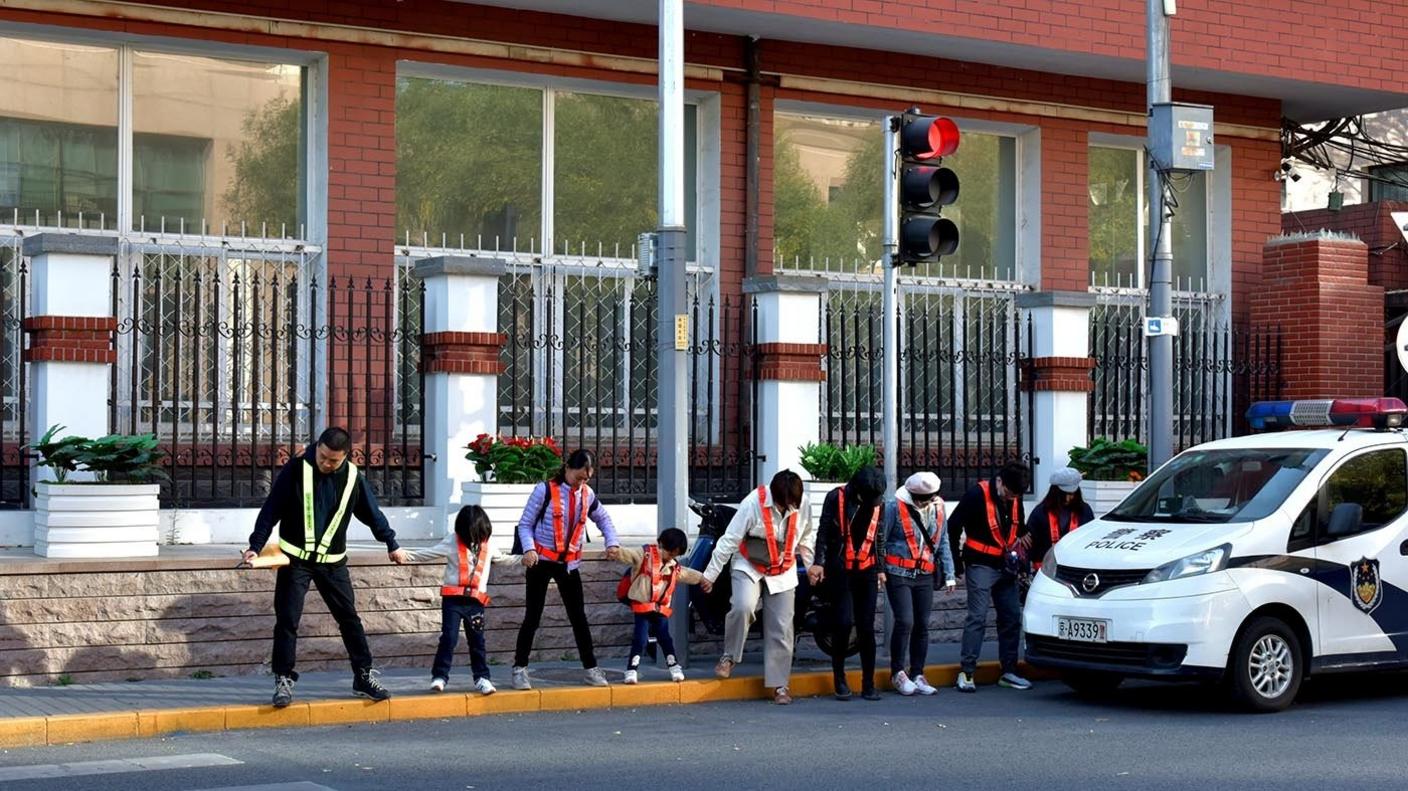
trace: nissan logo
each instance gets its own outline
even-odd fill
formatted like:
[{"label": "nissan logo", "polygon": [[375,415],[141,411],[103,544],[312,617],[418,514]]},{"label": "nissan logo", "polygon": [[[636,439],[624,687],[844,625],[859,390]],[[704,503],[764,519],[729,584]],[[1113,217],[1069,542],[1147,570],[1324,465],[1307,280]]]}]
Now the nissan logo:
[{"label": "nissan logo", "polygon": [[1097,574],[1093,572],[1086,575],[1083,579],[1081,585],[1082,589],[1087,593],[1093,592],[1100,586],[1100,580]]}]

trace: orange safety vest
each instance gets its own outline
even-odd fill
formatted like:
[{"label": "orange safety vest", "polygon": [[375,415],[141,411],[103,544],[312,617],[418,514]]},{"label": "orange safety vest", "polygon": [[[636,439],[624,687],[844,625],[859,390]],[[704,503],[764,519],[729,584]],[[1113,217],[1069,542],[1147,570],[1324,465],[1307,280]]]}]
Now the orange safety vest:
[{"label": "orange safety vest", "polygon": [[457,586],[441,586],[442,596],[460,596],[467,595],[486,606],[490,605],[490,598],[484,590],[487,580],[486,571],[488,567],[490,554],[488,542],[481,543],[471,569],[467,545],[457,535],[459,577]]},{"label": "orange safety vest", "polygon": [[[921,542],[911,520],[908,504],[901,502],[896,502],[902,527],[911,554],[907,558],[896,555],[887,555],[885,560],[888,565],[904,569],[916,569],[921,573],[933,573],[936,569],[932,552],[928,546],[928,542]],[[942,516],[938,528],[942,530]]]},{"label": "orange safety vest", "polygon": [[764,576],[775,576],[791,570],[795,563],[795,546],[797,527],[800,512],[795,510],[786,518],[787,526],[783,547],[779,549],[772,516],[770,509],[766,503],[767,487],[761,486],[756,490],[765,531],[765,536],[769,555],[768,562],[764,564],[747,557],[746,545],[742,545],[744,557]]},{"label": "orange safety vest", "polygon": [[584,485],[578,490],[581,498],[579,516],[569,536],[565,536],[564,525],[568,517],[566,513],[559,486],[555,481],[547,482],[552,503],[552,514],[554,526],[554,548],[546,548],[539,545],[535,549],[543,559],[552,562],[577,562],[581,556],[581,542],[585,532],[585,525],[590,507],[593,493],[589,486]]},{"label": "orange safety vest", "polygon": [[1051,542],[1053,546],[1058,542],[1062,536],[1071,532],[1079,526],[1078,517],[1074,510],[1070,514],[1067,528],[1063,533],[1060,529],[1059,522],[1057,515],[1054,511],[1048,511],[1049,528],[1050,532]]},{"label": "orange safety vest", "polygon": [[996,505],[992,497],[990,481],[982,481],[978,485],[983,495],[991,538],[1001,542],[1001,546],[992,545],[968,536],[966,540],[966,546],[981,554],[996,556],[1002,555],[1015,541],[1020,524],[1019,500],[1014,497],[1012,503],[1011,526],[1011,534],[1004,539],[997,516]]},{"label": "orange safety vest", "polygon": [[630,601],[631,611],[638,614],[658,613],[668,618],[672,613],[671,603],[677,580],[676,572],[663,573],[658,547],[654,545],[646,545],[644,550],[640,573],[649,577],[651,601],[646,602]]},{"label": "orange safety vest", "polygon": [[872,518],[860,548],[856,549],[852,540],[850,520],[846,516],[843,487],[836,488],[839,517],[840,532],[844,547],[844,561],[846,570],[860,571],[872,568],[875,559],[872,550],[873,543],[877,534],[881,508],[872,508]]}]

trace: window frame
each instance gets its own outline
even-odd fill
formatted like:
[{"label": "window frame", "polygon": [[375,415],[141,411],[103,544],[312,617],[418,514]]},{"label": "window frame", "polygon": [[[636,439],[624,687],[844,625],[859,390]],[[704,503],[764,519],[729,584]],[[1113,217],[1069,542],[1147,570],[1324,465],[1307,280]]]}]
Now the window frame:
[{"label": "window frame", "polygon": [[1390,526],[1404,519],[1408,512],[1408,497],[1405,497],[1404,506],[1393,516],[1382,522],[1362,525],[1359,531],[1349,535],[1331,538],[1324,533],[1331,511],[1328,500],[1328,487],[1333,477],[1351,463],[1375,454],[1388,452],[1400,454],[1404,458],[1405,476],[1402,482],[1405,493],[1408,493],[1408,448],[1390,445],[1366,448],[1341,458],[1329,472],[1321,479],[1311,502],[1315,509],[1315,515],[1313,527],[1313,546],[1324,546],[1348,539],[1355,538]]},{"label": "window frame", "polygon": [[[1388,200],[1392,201],[1403,200],[1408,200],[1408,186],[1386,185],[1374,178],[1366,178],[1369,202],[1373,203]],[[1376,176],[1384,172],[1396,172],[1403,180],[1408,181],[1408,160],[1371,166],[1366,171],[1371,175]],[[1387,198],[1383,196],[1382,192],[1387,186],[1404,191],[1404,197],[1398,198]]]}]

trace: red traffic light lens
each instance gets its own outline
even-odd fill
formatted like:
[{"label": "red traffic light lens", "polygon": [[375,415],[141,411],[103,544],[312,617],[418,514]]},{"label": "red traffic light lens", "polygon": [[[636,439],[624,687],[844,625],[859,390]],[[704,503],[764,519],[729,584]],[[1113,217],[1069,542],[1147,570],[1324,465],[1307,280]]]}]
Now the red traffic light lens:
[{"label": "red traffic light lens", "polygon": [[951,119],[944,117],[917,116],[909,119],[904,125],[901,136],[901,143],[905,155],[914,159],[926,160],[949,155],[955,152],[959,145],[960,135],[957,125]]}]

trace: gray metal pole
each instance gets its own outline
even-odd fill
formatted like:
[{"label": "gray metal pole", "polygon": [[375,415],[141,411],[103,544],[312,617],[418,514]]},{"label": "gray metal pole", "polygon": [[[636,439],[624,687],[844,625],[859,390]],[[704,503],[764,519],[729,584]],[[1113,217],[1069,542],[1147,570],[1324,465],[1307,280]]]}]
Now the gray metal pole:
[{"label": "gray metal pole", "polygon": [[886,117],[884,124],[884,169],[883,250],[882,263],[884,280],[883,305],[883,373],[882,380],[883,398],[882,413],[883,419],[882,438],[884,450],[884,470],[888,497],[898,488],[898,442],[899,434],[898,411],[898,304],[897,251],[898,199],[896,187],[897,165],[897,133],[894,128],[895,117]]},{"label": "gray metal pole", "polygon": [[[659,368],[658,423],[657,532],[687,525],[688,483],[687,452],[688,435],[687,370],[686,244],[684,183],[684,33],[682,0],[659,0],[659,219],[656,267],[659,322],[658,363]],[[679,587],[670,626],[675,642],[679,663],[688,664],[688,586]],[[678,337],[684,321],[684,337]]]},{"label": "gray metal pole", "polygon": [[[1173,369],[1173,335],[1160,335],[1148,338],[1149,372],[1149,465],[1151,470],[1169,459],[1173,452]],[[1162,182],[1158,169],[1161,165],[1150,158],[1148,177],[1148,199],[1150,210],[1150,237],[1152,244],[1152,262],[1150,270],[1148,316],[1169,318],[1172,314],[1172,283],[1171,218],[1166,215]],[[1171,84],[1169,54],[1169,23],[1164,0],[1147,0],[1147,95],[1150,106],[1171,101]],[[1150,127],[1150,141],[1154,133]]]}]

